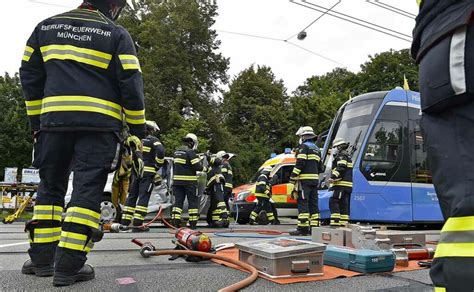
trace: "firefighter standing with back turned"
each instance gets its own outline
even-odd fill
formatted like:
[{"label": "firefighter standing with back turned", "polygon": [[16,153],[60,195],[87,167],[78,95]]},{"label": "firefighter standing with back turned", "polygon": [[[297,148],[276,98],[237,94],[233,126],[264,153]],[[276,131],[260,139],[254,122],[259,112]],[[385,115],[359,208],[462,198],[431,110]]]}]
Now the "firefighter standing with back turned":
[{"label": "firefighter standing with back turned", "polygon": [[334,158],[332,164],[332,170],[330,180],[330,186],[329,190],[333,190],[333,194],[329,201],[329,208],[331,213],[330,222],[330,226],[336,227],[345,225],[349,222],[350,198],[353,184],[352,181],[353,166],[351,158],[347,151],[349,144],[340,138],[336,138],[333,143],[333,154]]},{"label": "firefighter standing with back turned", "polygon": [[300,144],[296,152],[296,163],[290,178],[290,183],[294,186],[294,190],[292,196],[297,196],[298,218],[298,223],[297,230],[290,232],[290,235],[306,235],[310,234],[310,227],[316,227],[320,225],[319,220],[318,195],[319,173],[322,172],[322,167],[319,148],[315,144],[314,140],[316,137],[312,127],[306,126],[301,128],[297,131],[296,135],[300,137]]},{"label": "firefighter standing with back turned", "polygon": [[[145,129],[145,120],[142,76],[133,41],[127,31],[113,22],[126,4],[126,0],[87,0],[77,9],[49,18],[38,24],[27,42],[20,71],[20,75],[30,124],[35,137],[35,155],[33,165],[39,169],[41,180],[37,195],[33,218],[26,226],[31,245],[29,251],[30,259],[23,264],[22,273],[40,276],[53,276],[53,285],[58,286],[70,285],[77,281],[92,280],[95,276],[94,269],[86,263],[86,255],[102,236],[99,230],[100,203],[109,172],[114,171],[119,160],[120,148],[119,134],[122,129],[122,110],[129,126],[131,134],[143,138]],[[71,166],[74,172],[72,197],[62,221],[62,214]]]},{"label": "firefighter standing with back turned", "polygon": [[220,151],[215,155],[222,160],[221,171],[225,179],[224,194],[224,201],[226,205],[227,210],[230,210],[229,201],[230,197],[232,196],[233,182],[233,171],[230,162],[231,155],[230,154],[225,152],[226,151]]},{"label": "firefighter standing with back turned", "polygon": [[208,157],[209,165],[207,175],[207,182],[206,189],[207,193],[210,197],[210,205],[207,216],[207,221],[210,227],[220,228],[229,226],[228,213],[224,200],[224,191],[225,179],[223,174],[221,173],[222,161],[217,155],[213,155]]},{"label": "firefighter standing with back turned", "polygon": [[442,212],[446,221],[443,227],[430,272],[436,291],[474,291],[474,173],[472,169],[474,162],[474,83],[474,0],[417,0],[420,10],[413,33],[414,37],[411,52],[419,65],[419,78],[422,112],[421,124],[427,151],[428,163]]},{"label": "firefighter standing with back turned", "polygon": [[181,217],[183,210],[183,205],[186,197],[188,200],[189,225],[191,229],[196,229],[199,218],[199,199],[197,191],[197,172],[202,171],[203,167],[201,159],[197,156],[196,151],[198,144],[198,139],[195,134],[189,133],[183,139],[183,145],[178,148],[174,153],[173,172],[173,193],[175,200],[171,213],[172,225],[178,228],[181,224]]},{"label": "firefighter standing with back turned", "polygon": [[[144,168],[143,177],[132,176],[133,181],[131,183],[130,191],[123,209],[122,219],[121,224],[127,226],[133,221],[133,226],[141,226],[147,213],[148,205],[153,187],[155,183],[157,184],[161,182],[158,170],[164,165],[164,147],[157,137],[155,136],[159,129],[158,125],[153,121],[146,121],[146,137],[142,140]],[[134,232],[149,231],[148,227],[137,229],[131,230]]]}]

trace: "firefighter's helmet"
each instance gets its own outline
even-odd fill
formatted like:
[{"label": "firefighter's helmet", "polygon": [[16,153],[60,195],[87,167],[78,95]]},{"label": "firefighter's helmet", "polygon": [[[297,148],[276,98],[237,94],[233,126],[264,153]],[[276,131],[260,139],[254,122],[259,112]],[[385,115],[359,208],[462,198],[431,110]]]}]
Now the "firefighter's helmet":
[{"label": "firefighter's helmet", "polygon": [[220,150],[222,151],[217,152],[216,156],[221,159],[229,159],[229,155],[226,151]]},{"label": "firefighter's helmet", "polygon": [[296,135],[301,137],[306,136],[312,137],[312,138],[316,137],[316,136],[312,127],[308,126],[302,126],[304,127],[300,127],[296,133]]},{"label": "firefighter's helmet", "polygon": [[270,174],[270,173],[272,170],[273,169],[272,166],[266,166],[261,170],[262,174]]},{"label": "firefighter's helmet", "polygon": [[188,133],[184,138],[183,140],[193,145],[189,146],[194,150],[196,150],[198,146],[198,139],[196,135],[192,133]]},{"label": "firefighter's helmet", "polygon": [[146,120],[146,127],[147,131],[151,133],[155,133],[160,131],[160,129],[156,122],[151,120]]},{"label": "firefighter's helmet", "polygon": [[112,20],[116,20],[119,16],[124,7],[127,5],[134,9],[134,0],[84,0],[84,4],[91,4],[102,12],[111,16]]},{"label": "firefighter's helmet", "polygon": [[336,137],[334,141],[333,140],[333,144],[332,147],[335,148],[333,147],[338,147],[344,145],[348,145],[348,141],[347,143],[343,138],[337,137]]}]

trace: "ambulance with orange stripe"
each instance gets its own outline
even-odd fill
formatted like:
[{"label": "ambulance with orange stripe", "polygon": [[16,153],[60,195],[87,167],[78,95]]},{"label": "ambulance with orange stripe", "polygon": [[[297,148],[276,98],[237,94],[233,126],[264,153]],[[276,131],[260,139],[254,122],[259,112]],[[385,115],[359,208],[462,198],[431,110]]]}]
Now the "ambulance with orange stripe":
[{"label": "ambulance with orange stripe", "polygon": [[296,206],[296,201],[291,198],[292,185],[289,182],[291,173],[296,162],[295,156],[290,149],[286,149],[284,154],[275,155],[266,161],[259,167],[258,171],[250,181],[248,184],[242,185],[233,189],[232,194],[233,194],[229,202],[232,216],[236,219],[239,224],[244,224],[248,223],[250,214],[256,204],[255,189],[255,182],[259,175],[261,169],[267,166],[272,166],[273,168],[270,177],[273,177],[272,182],[272,196],[271,200],[274,202],[278,212],[278,216],[289,217],[296,217],[298,213]]}]

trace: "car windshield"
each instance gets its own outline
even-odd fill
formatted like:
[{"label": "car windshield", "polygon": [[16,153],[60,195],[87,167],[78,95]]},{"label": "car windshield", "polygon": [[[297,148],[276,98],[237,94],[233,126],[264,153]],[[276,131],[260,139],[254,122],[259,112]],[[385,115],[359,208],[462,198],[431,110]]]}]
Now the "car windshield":
[{"label": "car windshield", "polygon": [[324,162],[326,166],[326,174],[331,171],[333,156],[332,158],[330,146],[335,138],[340,138],[349,143],[349,153],[351,154],[353,161],[355,161],[369,127],[372,122],[377,111],[386,93],[384,92],[379,92],[377,93],[372,93],[373,97],[359,101],[349,103],[341,109],[336,117],[336,120],[333,124],[333,128],[330,139],[327,144],[329,149],[325,152]]}]

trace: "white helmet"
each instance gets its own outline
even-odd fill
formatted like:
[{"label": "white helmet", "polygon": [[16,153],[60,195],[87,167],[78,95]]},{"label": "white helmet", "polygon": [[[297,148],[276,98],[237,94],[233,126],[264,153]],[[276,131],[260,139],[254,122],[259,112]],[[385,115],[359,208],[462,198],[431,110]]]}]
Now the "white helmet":
[{"label": "white helmet", "polygon": [[332,148],[333,146],[333,148],[336,147],[346,144],[348,144],[348,142],[347,142],[343,139],[339,137],[336,137],[333,142]]},{"label": "white helmet", "polygon": [[198,139],[196,135],[192,133],[188,133],[185,137],[184,139],[187,140],[192,140],[193,144],[192,149],[195,150],[197,149],[198,145]]},{"label": "white helmet", "polygon": [[271,166],[266,166],[260,171],[263,173],[267,173],[265,172],[270,173],[272,171],[273,167]]},{"label": "white helmet", "polygon": [[217,158],[222,159],[227,155],[228,157],[228,154],[224,151],[222,150],[216,153]]},{"label": "white helmet", "polygon": [[302,126],[304,127],[300,127],[296,133],[296,135],[301,137],[302,136],[312,136],[313,138],[316,137],[316,136],[312,127],[308,126]]},{"label": "white helmet", "polygon": [[151,120],[146,120],[146,126],[147,130],[154,132],[156,132],[160,131],[160,129],[156,122]]}]

